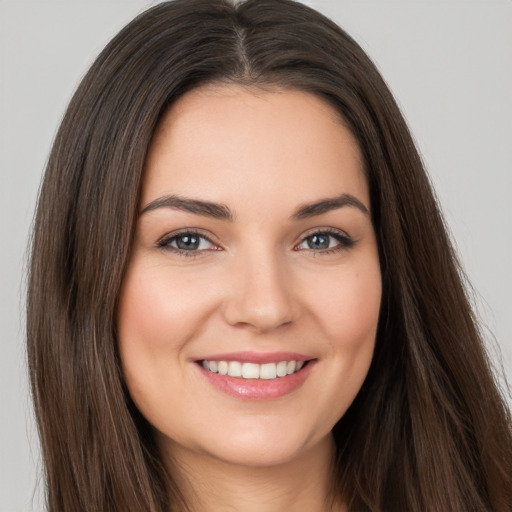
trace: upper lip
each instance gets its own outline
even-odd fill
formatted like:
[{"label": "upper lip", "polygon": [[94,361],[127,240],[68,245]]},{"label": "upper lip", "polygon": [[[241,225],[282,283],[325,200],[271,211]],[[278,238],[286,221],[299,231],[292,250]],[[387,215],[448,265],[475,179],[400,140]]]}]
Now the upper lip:
[{"label": "upper lip", "polygon": [[272,363],[276,363],[282,361],[307,361],[315,358],[311,356],[293,352],[264,352],[243,351],[241,352],[235,352],[209,355],[196,360],[201,361],[205,360],[210,361],[235,361],[255,363],[259,364]]}]

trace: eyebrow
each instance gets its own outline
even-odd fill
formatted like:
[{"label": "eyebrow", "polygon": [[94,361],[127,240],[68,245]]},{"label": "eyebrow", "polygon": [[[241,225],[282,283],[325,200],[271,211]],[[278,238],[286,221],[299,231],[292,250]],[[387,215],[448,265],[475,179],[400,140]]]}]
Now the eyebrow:
[{"label": "eyebrow", "polygon": [[161,208],[170,208],[185,211],[192,213],[217,219],[233,221],[235,217],[229,208],[225,205],[208,201],[188,198],[176,195],[167,195],[156,199],[147,204],[141,212],[140,215]]},{"label": "eyebrow", "polygon": [[369,216],[369,210],[361,201],[351,194],[344,194],[333,198],[328,198],[318,201],[312,203],[308,203],[301,206],[294,212],[291,218],[295,220],[299,220],[323,214],[333,210],[345,207],[353,207],[358,209],[365,214]]},{"label": "eyebrow", "polygon": [[[170,208],[184,211],[204,216],[222,220],[235,221],[235,214],[226,205],[208,201],[188,198],[176,195],[168,195],[157,198],[146,205],[140,213],[142,215],[148,212],[161,208]],[[369,215],[369,211],[364,204],[351,194],[343,194],[337,197],[329,198],[302,205],[291,215],[291,220],[299,220],[323,214],[333,210],[345,207],[355,207],[365,214]]]}]

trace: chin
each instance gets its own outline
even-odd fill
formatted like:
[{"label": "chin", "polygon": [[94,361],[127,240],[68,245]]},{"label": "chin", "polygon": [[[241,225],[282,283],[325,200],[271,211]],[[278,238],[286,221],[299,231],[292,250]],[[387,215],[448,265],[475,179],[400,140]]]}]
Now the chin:
[{"label": "chin", "polygon": [[233,444],[224,450],[216,450],[214,456],[223,462],[240,466],[251,467],[266,467],[283,465],[298,458],[305,449],[302,444],[282,443],[279,444],[274,442],[262,440],[254,440],[254,441],[242,444]]},{"label": "chin", "polygon": [[297,428],[293,429],[282,422],[281,426],[277,426],[271,421],[263,427],[260,422],[252,427],[237,431],[219,432],[217,436],[211,430],[206,438],[206,433],[196,436],[196,439],[201,439],[199,443],[189,443],[184,439],[178,443],[189,452],[194,452],[201,457],[205,457],[228,464],[249,467],[266,467],[282,465],[298,459],[309,451],[315,449],[327,439],[330,439],[330,432],[313,434]]}]

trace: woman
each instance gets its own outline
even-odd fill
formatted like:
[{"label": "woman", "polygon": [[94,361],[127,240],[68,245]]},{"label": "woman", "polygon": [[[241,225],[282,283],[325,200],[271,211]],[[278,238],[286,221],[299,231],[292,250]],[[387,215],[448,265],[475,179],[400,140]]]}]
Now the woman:
[{"label": "woman", "polygon": [[28,301],[28,344],[31,379],[47,477],[49,510],[348,510],[352,511],[509,510],[512,504],[512,450],[510,416],[494,381],[435,199],[403,118],[378,72],[354,41],[332,23],[304,5],[282,0],[249,1],[234,6],[225,1],[189,0],[162,4],[144,13],[119,33],[100,55],[76,92],[56,138],[41,191],[34,234]]}]

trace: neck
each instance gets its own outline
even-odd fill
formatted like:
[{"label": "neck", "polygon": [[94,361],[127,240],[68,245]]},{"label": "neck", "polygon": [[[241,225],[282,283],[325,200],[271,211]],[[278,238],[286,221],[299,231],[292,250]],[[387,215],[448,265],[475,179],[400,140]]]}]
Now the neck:
[{"label": "neck", "polygon": [[189,451],[182,447],[172,446],[172,463],[169,462],[168,469],[183,495],[191,512],[216,512],[220,510],[238,512],[314,512],[341,512],[345,510],[333,497],[331,481],[334,447],[334,440],[329,436],[316,446],[292,460],[271,466],[240,466],[215,458]]}]

